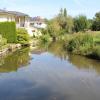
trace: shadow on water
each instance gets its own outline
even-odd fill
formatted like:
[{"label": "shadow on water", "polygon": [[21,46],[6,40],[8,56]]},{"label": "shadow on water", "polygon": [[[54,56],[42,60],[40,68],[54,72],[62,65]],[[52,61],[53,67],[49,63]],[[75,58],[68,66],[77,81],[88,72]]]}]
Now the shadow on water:
[{"label": "shadow on water", "polygon": [[17,71],[17,69],[28,64],[30,58],[29,55],[29,48],[24,48],[20,50],[18,50],[15,52],[3,58],[0,58],[0,73],[9,72],[13,71]]}]

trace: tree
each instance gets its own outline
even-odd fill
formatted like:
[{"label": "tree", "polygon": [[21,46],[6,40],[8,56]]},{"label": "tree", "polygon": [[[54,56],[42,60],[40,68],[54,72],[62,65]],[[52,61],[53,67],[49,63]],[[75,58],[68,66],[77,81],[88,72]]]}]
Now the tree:
[{"label": "tree", "polygon": [[88,29],[91,29],[92,28],[93,20],[92,19],[88,19]]},{"label": "tree", "polygon": [[70,16],[67,17],[67,22],[66,29],[68,33],[72,33],[73,32],[74,24],[73,18]]},{"label": "tree", "polygon": [[86,17],[86,16],[81,15],[75,18],[74,19],[74,30],[77,32],[81,31],[85,31],[87,29],[88,25],[88,21]]},{"label": "tree", "polygon": [[64,16],[66,19],[67,15],[67,11],[65,7],[64,9]]},{"label": "tree", "polygon": [[56,18],[55,18],[53,19],[52,19],[49,21],[47,29],[48,29],[48,33],[52,36],[53,40],[55,41],[57,37],[58,37],[60,33],[59,34],[60,30],[60,27],[58,22]]},{"label": "tree", "polygon": [[92,30],[95,31],[100,31],[100,12],[98,12],[95,14],[95,18],[93,19]]},{"label": "tree", "polygon": [[60,12],[57,17],[57,19],[59,23],[61,30],[62,35],[63,34],[72,32],[73,26],[73,18],[72,17],[67,15],[67,11],[65,7],[64,9],[61,8]]},{"label": "tree", "polygon": [[47,22],[48,25],[47,28],[43,33],[48,34],[52,37],[54,41],[66,33],[71,33],[73,29],[74,24],[73,23],[73,18],[72,17],[67,15],[67,11],[66,8],[62,9],[61,7],[59,14],[55,17]]}]

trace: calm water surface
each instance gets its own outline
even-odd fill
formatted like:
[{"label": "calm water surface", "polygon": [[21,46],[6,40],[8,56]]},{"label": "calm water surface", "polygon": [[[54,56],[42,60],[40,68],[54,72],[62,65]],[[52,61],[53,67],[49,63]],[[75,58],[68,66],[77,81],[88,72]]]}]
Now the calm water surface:
[{"label": "calm water surface", "polygon": [[29,49],[27,48],[19,50],[12,54],[10,54],[6,57],[4,58],[0,58],[0,100],[100,100],[100,61],[92,60],[84,57],[67,54],[66,51],[59,46],[58,43],[55,43],[49,47],[45,50],[46,49],[40,49],[33,51],[29,51]]}]

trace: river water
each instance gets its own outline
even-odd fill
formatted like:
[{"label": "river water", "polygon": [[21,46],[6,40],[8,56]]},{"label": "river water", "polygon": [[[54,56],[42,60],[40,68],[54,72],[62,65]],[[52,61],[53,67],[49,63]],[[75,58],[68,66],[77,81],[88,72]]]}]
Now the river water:
[{"label": "river water", "polygon": [[67,53],[62,47],[58,45],[60,43],[55,43],[49,47],[44,47],[47,49],[39,48],[36,50],[31,50],[31,51],[27,48],[22,49],[15,52],[5,57],[1,58],[0,59],[0,100],[100,100],[100,61],[90,59],[80,56],[72,55]]}]

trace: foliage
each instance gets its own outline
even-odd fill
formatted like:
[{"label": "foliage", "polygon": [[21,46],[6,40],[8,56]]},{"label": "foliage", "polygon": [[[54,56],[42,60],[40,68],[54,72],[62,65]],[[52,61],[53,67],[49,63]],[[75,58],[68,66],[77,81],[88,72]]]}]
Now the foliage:
[{"label": "foliage", "polygon": [[93,31],[100,31],[100,12],[99,12],[95,14],[95,17],[93,21],[92,28]]},{"label": "foliage", "polygon": [[68,16],[67,19],[67,24],[66,29],[67,33],[72,33],[73,31],[74,25],[74,21],[72,17],[70,16]]},{"label": "foliage", "polygon": [[8,43],[15,43],[16,41],[17,36],[16,33],[16,27],[15,22],[0,22],[0,34],[5,38],[6,38]]},{"label": "foliage", "polygon": [[64,16],[66,19],[67,15],[67,11],[65,7],[64,9]]},{"label": "foliage", "polygon": [[86,55],[86,54],[91,52],[91,48],[94,46],[93,37],[91,35],[87,34],[76,34],[78,35],[73,35],[73,37],[69,42],[67,47],[68,51],[78,54]]},{"label": "foliage", "polygon": [[40,38],[40,42],[46,44],[44,43],[49,43],[51,40],[50,35],[48,34],[44,34],[46,35],[42,35]]},{"label": "foliage", "polygon": [[96,45],[100,45],[100,31],[96,32],[94,32],[92,33],[94,41]]},{"label": "foliage", "polygon": [[73,28],[74,26],[73,22],[73,18],[72,17],[67,15],[67,11],[66,8],[62,9],[62,7],[58,15],[52,19],[48,21],[47,22],[48,25],[46,30],[42,30],[43,35],[44,34],[48,34],[52,37],[54,41],[60,39],[58,38],[62,36],[66,33],[72,33]]},{"label": "foliage", "polygon": [[30,38],[27,32],[24,28],[18,28],[17,31],[17,43],[25,44],[29,44],[29,40]]},{"label": "foliage", "polygon": [[92,19],[88,19],[87,29],[91,30],[93,24],[93,20]]},{"label": "foliage", "polygon": [[7,39],[3,38],[0,34],[0,48],[4,45],[8,44],[7,43]]},{"label": "foliage", "polygon": [[88,21],[86,17],[86,16],[81,15],[75,18],[74,19],[74,30],[77,32],[81,31],[85,31],[88,27]]},{"label": "foliage", "polygon": [[60,30],[60,27],[58,22],[56,18],[55,18],[51,20],[48,25],[48,32],[53,39],[54,39],[58,38],[56,37],[59,36],[60,32],[59,34]]}]

